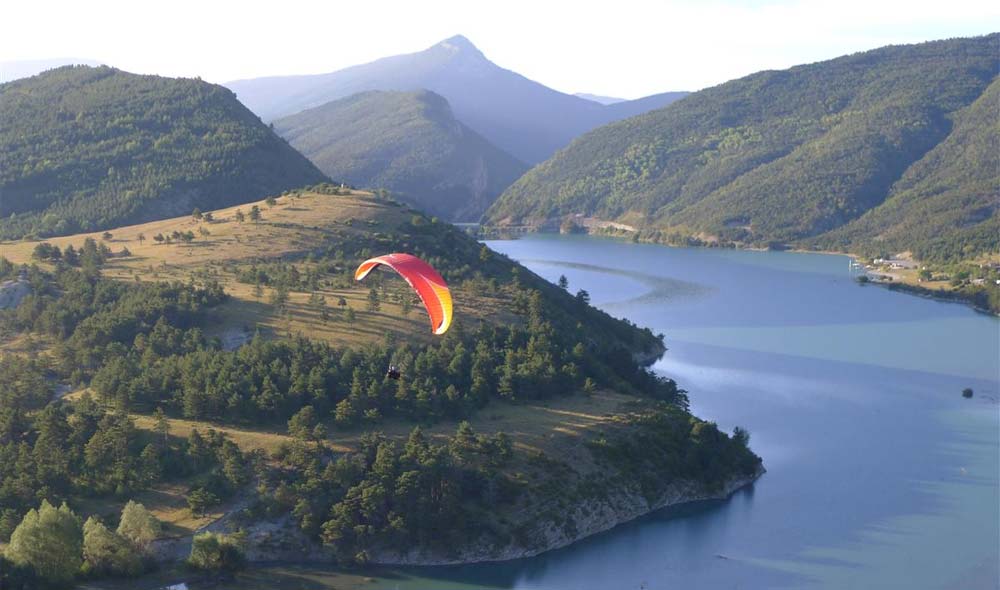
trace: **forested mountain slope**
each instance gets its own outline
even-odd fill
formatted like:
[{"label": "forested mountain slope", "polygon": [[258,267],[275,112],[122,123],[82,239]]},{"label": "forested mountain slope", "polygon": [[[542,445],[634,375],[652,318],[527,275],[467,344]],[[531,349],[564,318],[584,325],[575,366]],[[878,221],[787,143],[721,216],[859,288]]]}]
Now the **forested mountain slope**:
[{"label": "forested mountain slope", "polygon": [[430,91],[404,92],[368,91],[275,121],[274,129],[330,177],[358,186],[389,190],[396,196],[414,204],[422,210],[451,221],[476,221],[499,194],[527,170],[527,166],[496,147],[455,119],[446,99]]},{"label": "forested mountain slope", "polygon": [[1000,232],[1000,80],[995,80],[972,105],[955,114],[953,130],[946,138],[910,167],[893,186],[885,202],[856,220],[815,240],[816,246],[844,250],[864,250],[876,248],[891,252],[912,250],[919,259],[937,261],[962,259],[984,252],[996,251]]},{"label": "forested mountain slope", "polygon": [[266,121],[272,120],[367,90],[430,90],[447,98],[457,119],[506,152],[527,163],[543,161],[583,132],[615,120],[668,104],[684,93],[668,93],[616,104],[611,107],[554,90],[491,62],[464,36],[454,36],[418,53],[393,56],[326,74],[303,76],[283,76],[234,81],[226,84],[242,102]]},{"label": "forested mountain slope", "polygon": [[930,248],[930,233],[905,231],[931,194],[937,194],[933,208],[952,212],[936,220],[933,239],[942,243],[974,239],[971,251],[997,250],[997,237],[983,241],[997,215],[995,183],[990,197],[990,178],[996,178],[995,150],[989,150],[989,97],[984,95],[1000,68],[1000,34],[979,37],[888,47],[782,71],[765,71],[690,95],[674,105],[595,130],[529,172],[505,192],[484,217],[489,224],[528,225],[580,214],[625,222],[667,236],[708,236],[745,243],[831,243],[815,239],[885,205],[886,210],[845,230],[839,243],[876,242],[876,220],[896,217],[896,238],[884,242],[900,248]]},{"label": "forested mountain slope", "polygon": [[108,228],[119,224],[175,216],[196,208],[209,209],[233,204],[324,180],[324,175],[236,100],[229,90],[197,80],[135,75],[108,67],[68,66],[0,86],[0,237],[9,238],[28,234],[49,235]]}]

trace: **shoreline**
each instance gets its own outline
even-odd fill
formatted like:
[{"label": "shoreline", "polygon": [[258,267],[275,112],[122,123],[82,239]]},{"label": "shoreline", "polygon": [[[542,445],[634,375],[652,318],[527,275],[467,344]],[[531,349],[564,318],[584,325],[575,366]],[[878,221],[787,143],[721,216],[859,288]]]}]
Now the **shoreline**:
[{"label": "shoreline", "polygon": [[[754,246],[700,244],[702,245],[680,245],[654,241],[642,240],[634,241],[625,235],[584,231],[579,234],[599,238],[626,241],[633,243],[650,244],[673,248],[723,249],[758,252],[786,252],[804,254],[816,254],[847,257],[857,264],[862,264],[860,254],[842,251],[816,250],[793,247],[778,249]],[[959,291],[947,291],[940,289],[932,289],[903,280],[890,282],[871,280],[868,284],[879,285],[894,291],[900,291],[910,295],[942,302],[962,304],[977,312],[1000,318],[1000,309],[994,310],[979,304],[969,294]],[[549,234],[559,234],[563,232],[538,227],[531,231],[517,231],[504,236],[501,228],[487,228],[501,231],[500,235],[481,238],[485,240],[515,240],[532,233]]]},{"label": "shoreline", "polygon": [[[386,566],[424,567],[497,563],[529,558],[567,547],[667,508],[692,503],[728,499],[738,491],[754,484],[767,471],[761,462],[753,474],[732,476],[718,490],[708,491],[700,484],[684,481],[669,485],[652,502],[632,487],[619,489],[601,498],[592,497],[579,502],[564,515],[571,524],[542,521],[531,531],[535,541],[529,543],[514,541],[499,546],[486,537],[471,539],[462,548],[434,549],[418,548],[403,552],[396,549],[384,548],[371,550],[368,565],[379,567]],[[336,562],[331,552],[318,543],[306,537],[286,516],[275,521],[261,521],[244,529],[247,533],[246,562],[252,566],[297,565],[348,566]],[[189,550],[190,536],[162,544],[159,549],[161,563],[181,563],[185,547]],[[205,529],[221,532],[228,528],[240,528],[236,522],[226,527],[225,517]]]},{"label": "shoreline", "polygon": [[[570,515],[580,517],[575,531],[568,535],[565,527],[557,527],[552,523],[542,532],[548,536],[543,546],[530,548],[511,544],[499,549],[481,549],[480,555],[470,554],[468,549],[460,557],[448,557],[424,554],[415,551],[404,554],[389,552],[376,555],[371,562],[376,565],[409,566],[445,566],[503,562],[534,557],[571,546],[576,543],[606,532],[666,508],[692,503],[715,500],[726,500],[738,491],[755,483],[767,471],[761,463],[753,474],[745,476],[735,476],[726,482],[721,489],[713,492],[698,490],[689,482],[682,482],[668,487],[657,500],[651,502],[637,493],[625,490],[605,500],[588,500],[577,505]],[[477,546],[472,543],[473,552]]]},{"label": "shoreline", "polygon": [[899,291],[913,296],[945,303],[959,304],[969,307],[978,313],[994,317],[1000,317],[1000,310],[995,311],[980,305],[964,293],[939,289],[933,289],[905,282],[870,281],[866,284],[882,287],[892,291]]}]

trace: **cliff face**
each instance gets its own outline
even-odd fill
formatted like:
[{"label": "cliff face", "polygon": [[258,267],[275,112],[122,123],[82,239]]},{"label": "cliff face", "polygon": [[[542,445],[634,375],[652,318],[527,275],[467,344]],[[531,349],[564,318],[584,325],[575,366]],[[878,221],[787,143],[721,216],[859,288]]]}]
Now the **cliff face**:
[{"label": "cliff face", "polygon": [[388,550],[377,552],[372,556],[374,563],[400,565],[447,565],[510,560],[534,556],[570,545],[591,536],[598,534],[666,507],[697,501],[726,499],[738,490],[751,484],[766,471],[762,465],[753,475],[733,477],[719,490],[709,491],[698,485],[686,482],[669,486],[656,500],[650,501],[635,488],[621,489],[603,498],[589,498],[580,502],[566,515],[563,525],[542,519],[527,537],[531,540],[527,543],[514,542],[504,546],[496,546],[483,539],[473,540],[465,547],[455,548],[447,554],[417,548],[404,553]]},{"label": "cliff face", "polygon": [[[697,501],[726,499],[738,490],[751,484],[766,471],[761,465],[753,474],[733,477],[716,490],[707,490],[704,486],[690,482],[680,482],[665,488],[659,496],[651,500],[641,493],[636,485],[620,488],[601,497],[594,496],[582,499],[563,515],[563,523],[542,519],[534,520],[533,525],[517,535],[517,540],[501,545],[486,537],[471,539],[463,547],[452,547],[445,551],[418,547],[402,552],[397,549],[386,548],[370,552],[370,563],[388,565],[449,565],[510,560],[534,556],[570,545],[593,535],[598,534],[666,507]],[[224,526],[212,526],[212,530],[235,530],[242,527],[247,533],[246,558],[252,562],[295,562],[334,563],[332,553],[305,536],[288,517],[274,521],[257,522],[249,526],[229,518]],[[162,560],[183,559],[185,546],[189,550],[190,540],[163,544],[158,554]]]}]

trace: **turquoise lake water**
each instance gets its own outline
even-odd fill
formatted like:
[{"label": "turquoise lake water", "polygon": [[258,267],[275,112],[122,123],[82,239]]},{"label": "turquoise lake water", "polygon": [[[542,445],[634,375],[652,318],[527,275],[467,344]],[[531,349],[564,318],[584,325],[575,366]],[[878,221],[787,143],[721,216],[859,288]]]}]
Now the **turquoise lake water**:
[{"label": "turquoise lake water", "polygon": [[[764,458],[768,474],[727,501],[665,511],[558,552],[511,564],[447,569],[419,580],[390,582],[385,587],[447,587],[485,587],[566,590],[630,588],[998,588],[1000,544],[1000,407],[997,402],[1000,376],[1000,321],[960,305],[929,300],[854,283],[846,257],[799,253],[670,248],[586,237],[544,235],[488,243],[551,281],[565,274],[572,290],[587,289],[595,305],[666,335],[669,351],[655,367],[689,390],[693,412],[728,429],[738,424],[750,430],[753,449]],[[964,386],[977,391],[972,401],[960,397]]]},{"label": "turquoise lake water", "polygon": [[[487,243],[552,281],[565,274],[572,290],[587,289],[594,305],[665,335],[669,352],[653,367],[688,389],[693,412],[730,430],[737,424],[750,430],[752,448],[763,457],[768,472],[755,484],[727,500],[668,509],[561,550],[530,559],[501,564],[400,570],[371,584],[372,588],[409,590],[495,588],[526,590],[591,590],[684,588],[955,589],[998,588],[1000,576],[1000,321],[957,304],[929,300],[853,282],[847,257],[813,254],[672,248],[579,236],[542,235]],[[960,397],[965,386],[976,390],[973,400]]]}]

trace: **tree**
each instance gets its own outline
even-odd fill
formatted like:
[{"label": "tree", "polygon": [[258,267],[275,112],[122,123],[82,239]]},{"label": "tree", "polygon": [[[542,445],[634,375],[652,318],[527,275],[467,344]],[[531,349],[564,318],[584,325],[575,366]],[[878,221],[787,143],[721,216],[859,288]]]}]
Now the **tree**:
[{"label": "tree", "polygon": [[733,431],[733,441],[739,445],[743,447],[748,447],[750,439],[750,433],[745,429],[739,426],[736,426]]},{"label": "tree", "polygon": [[81,525],[79,520],[65,503],[58,510],[44,499],[38,510],[33,509],[28,512],[11,536],[10,544],[5,554],[16,565],[24,565],[32,567],[39,576],[55,585],[68,585],[81,567],[83,538]]},{"label": "tree", "polygon": [[136,471],[138,472],[140,481],[146,485],[149,485],[161,479],[163,475],[163,469],[161,459],[161,449],[155,442],[146,445],[143,449],[138,458],[138,465]]},{"label": "tree", "polygon": [[253,205],[251,208],[249,218],[256,223],[261,219],[261,211],[258,205]]},{"label": "tree", "polygon": [[188,493],[187,502],[192,513],[196,516],[203,516],[210,507],[218,505],[221,501],[216,495],[204,488],[197,488]]},{"label": "tree", "polygon": [[92,515],[85,523],[83,527],[83,572],[89,574],[104,574],[130,576],[138,575],[142,569],[142,562],[139,555],[131,544],[125,538],[111,531],[99,520]]},{"label": "tree", "polygon": [[404,294],[402,299],[401,306],[401,312],[404,317],[408,317],[408,316],[412,309],[412,300],[408,295]]},{"label": "tree", "polygon": [[140,503],[130,500],[125,506],[122,511],[117,533],[142,552],[148,551],[150,543],[161,534],[161,523]]},{"label": "tree", "polygon": [[221,573],[231,574],[245,567],[245,559],[242,548],[245,537],[240,533],[227,535],[218,533],[206,532],[197,535],[193,538],[191,552],[187,563],[197,569]]},{"label": "tree", "polygon": [[581,289],[576,293],[576,297],[577,301],[585,305],[589,304],[590,300],[589,293],[585,290]]},{"label": "tree", "polygon": [[102,239],[106,241],[110,241],[114,235],[110,232],[105,231],[102,235]]},{"label": "tree", "polygon": [[257,282],[254,286],[253,291],[253,296],[258,299],[261,299],[263,296],[263,288],[261,283]]},{"label": "tree", "polygon": [[160,243],[164,242],[165,238],[163,234],[161,233],[157,233],[159,234],[154,235],[153,240],[159,243]]},{"label": "tree", "polygon": [[337,403],[334,414],[335,419],[338,424],[351,424],[357,417],[357,410],[350,398],[345,398]]},{"label": "tree", "polygon": [[347,299],[343,297],[339,297],[337,303],[338,307],[346,307],[348,304]]},{"label": "tree", "polygon": [[236,221],[241,224],[245,221],[245,214],[238,208],[235,212],[234,216]]},{"label": "tree", "polygon": [[170,429],[169,421],[165,413],[161,407],[157,407],[153,414],[154,424],[154,431],[157,436],[157,444],[161,446],[161,448],[166,448],[167,446]]},{"label": "tree", "polygon": [[277,308],[281,309],[288,303],[289,295],[287,288],[283,285],[278,285],[273,291],[269,302]]},{"label": "tree", "polygon": [[77,252],[71,244],[66,246],[66,249],[64,250],[62,258],[65,263],[70,266],[78,266],[80,263],[79,258]]},{"label": "tree", "polygon": [[265,199],[265,203],[269,208],[273,208],[277,203],[277,201],[274,196],[269,196]]},{"label": "tree", "polygon": [[203,217],[203,215],[200,209],[196,207],[197,208],[194,208],[191,215],[193,219],[197,220],[201,220]]},{"label": "tree", "polygon": [[369,292],[367,300],[367,310],[370,312],[376,312],[380,310],[380,306],[381,304],[378,292],[373,286]]},{"label": "tree", "polygon": [[142,244],[146,238],[144,234],[140,232],[137,236],[139,242],[141,246]]},{"label": "tree", "polygon": [[568,280],[565,275],[560,275],[559,279],[558,280],[558,286],[563,289],[566,290],[568,287]]},{"label": "tree", "polygon": [[345,319],[349,324],[353,325],[356,319],[356,314],[352,308],[347,307],[345,313]]},{"label": "tree", "polygon": [[202,217],[202,219],[206,222],[210,223],[214,221],[214,218],[213,213],[209,212],[205,212]]},{"label": "tree", "polygon": [[304,406],[301,410],[292,416],[288,423],[288,433],[292,436],[304,440],[308,440],[317,424],[316,412],[312,406]]}]

